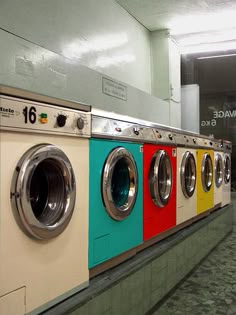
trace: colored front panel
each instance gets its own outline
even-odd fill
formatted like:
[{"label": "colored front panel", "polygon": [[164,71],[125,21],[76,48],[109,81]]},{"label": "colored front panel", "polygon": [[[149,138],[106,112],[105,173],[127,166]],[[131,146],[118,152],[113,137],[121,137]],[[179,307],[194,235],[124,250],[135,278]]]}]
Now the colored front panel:
[{"label": "colored front panel", "polygon": [[209,191],[205,191],[203,187],[202,180],[201,172],[202,164],[203,157],[205,153],[209,154],[212,160],[212,163],[214,163],[214,152],[211,150],[198,149],[197,152],[197,214],[200,214],[204,212],[213,208],[214,204],[214,169],[213,172],[212,184]]},{"label": "colored front panel", "polygon": [[196,204],[197,189],[197,185],[196,183],[195,190],[192,196],[188,198],[184,195],[181,185],[181,166],[183,157],[186,152],[186,151],[190,151],[193,155],[195,159],[195,163],[197,164],[196,159],[196,151],[192,149],[181,148],[177,148],[177,189],[177,209],[176,218],[177,224],[180,224],[196,216],[197,215]]},{"label": "colored front panel", "polygon": [[[144,215],[143,224],[143,237],[145,241],[175,226],[176,224],[176,148],[172,147],[159,146],[148,144],[144,144],[143,154],[144,158],[143,173],[143,211]],[[158,150],[165,150],[168,154],[171,161],[172,170],[173,178],[172,185],[172,189],[169,201],[164,207],[158,207],[153,201],[150,194],[149,183],[149,171],[151,163],[153,156]]]},{"label": "colored front panel", "polygon": [[[89,199],[89,269],[126,251],[142,243],[142,157],[142,146],[139,144],[97,139],[90,139],[90,179],[89,190],[90,194]],[[101,190],[101,183],[104,164],[109,154],[114,148],[121,146],[128,150],[132,155],[136,164],[138,172],[138,191],[136,201],[132,211],[124,220],[118,221],[110,217],[104,206]]]},{"label": "colored front panel", "polygon": [[[224,174],[222,190],[222,206],[224,206],[231,203],[231,177],[230,180],[227,184],[225,181],[225,176],[226,172],[225,165],[224,166]],[[231,159],[230,155],[225,153],[223,155],[223,159],[224,161],[227,156]]]},{"label": "colored front panel", "polygon": [[[219,203],[221,207],[222,201],[222,197],[223,199],[222,194],[223,194],[222,190],[224,178],[223,179],[222,183],[219,188],[218,186],[217,188],[215,180],[215,175],[214,178],[214,206],[219,205]],[[218,155],[219,154],[222,158],[222,162],[223,160],[223,153],[221,152],[214,152],[214,172],[215,170],[215,161],[216,155]]]}]

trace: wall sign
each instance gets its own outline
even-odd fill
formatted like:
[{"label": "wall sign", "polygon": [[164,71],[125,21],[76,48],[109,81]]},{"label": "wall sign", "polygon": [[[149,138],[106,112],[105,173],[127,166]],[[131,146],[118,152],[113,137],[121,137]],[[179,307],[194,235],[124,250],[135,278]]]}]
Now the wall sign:
[{"label": "wall sign", "polygon": [[127,87],[124,85],[120,83],[110,79],[103,77],[102,80],[102,89],[103,93],[126,101],[127,99]]}]

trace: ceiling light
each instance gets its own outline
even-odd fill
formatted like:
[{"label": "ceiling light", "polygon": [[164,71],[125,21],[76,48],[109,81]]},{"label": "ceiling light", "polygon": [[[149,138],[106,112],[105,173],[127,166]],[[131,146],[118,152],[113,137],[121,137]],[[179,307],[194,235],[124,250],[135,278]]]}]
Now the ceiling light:
[{"label": "ceiling light", "polygon": [[236,18],[235,20],[236,12],[235,10],[229,10],[231,11],[225,10],[226,11],[221,10],[220,12],[215,12],[210,14],[192,15],[185,15],[187,16],[182,15],[181,17],[172,19],[169,24],[169,28],[171,32],[171,35],[177,35],[189,33],[202,32],[215,30],[219,29],[228,29],[236,27]]},{"label": "ceiling light", "polygon": [[205,52],[211,52],[222,51],[235,50],[236,48],[236,41],[225,41],[227,42],[215,43],[207,43],[196,45],[183,46],[181,47],[180,45],[180,53],[183,54],[191,54]]},{"label": "ceiling light", "polygon": [[226,54],[224,55],[218,55],[210,56],[200,57],[196,58],[200,60],[201,59],[205,59],[220,58],[227,57],[236,56],[236,54]]}]

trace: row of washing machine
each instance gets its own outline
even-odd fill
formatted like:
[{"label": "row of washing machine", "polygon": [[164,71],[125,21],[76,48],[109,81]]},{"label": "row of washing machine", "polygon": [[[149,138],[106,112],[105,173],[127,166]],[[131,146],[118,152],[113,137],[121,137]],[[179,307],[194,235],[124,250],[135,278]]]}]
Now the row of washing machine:
[{"label": "row of washing machine", "polygon": [[212,210],[230,203],[230,164],[231,142],[222,141],[114,114],[93,110],[89,106],[37,95],[23,91],[1,86],[0,91],[0,265],[0,314],[37,314],[89,285],[89,269],[99,272],[121,261],[137,252],[145,244],[157,241],[161,236],[169,234]]}]

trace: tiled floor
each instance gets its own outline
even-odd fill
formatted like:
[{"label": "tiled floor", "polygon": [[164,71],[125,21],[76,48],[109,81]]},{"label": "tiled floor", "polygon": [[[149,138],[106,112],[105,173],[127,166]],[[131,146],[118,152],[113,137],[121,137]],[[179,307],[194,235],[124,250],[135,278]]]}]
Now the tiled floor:
[{"label": "tiled floor", "polygon": [[190,277],[185,280],[161,306],[153,312],[153,315],[232,315],[236,315],[236,230],[228,237],[223,241],[193,273]]}]

